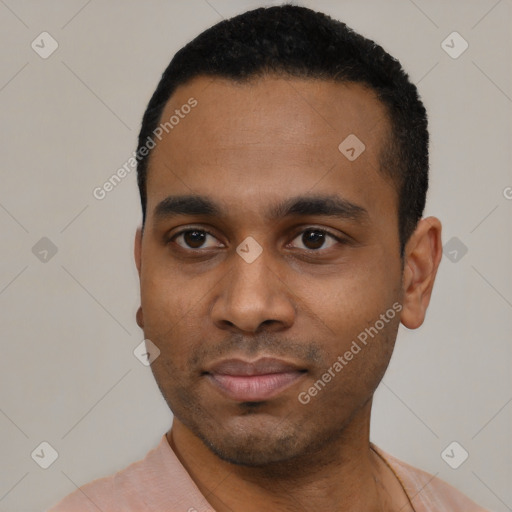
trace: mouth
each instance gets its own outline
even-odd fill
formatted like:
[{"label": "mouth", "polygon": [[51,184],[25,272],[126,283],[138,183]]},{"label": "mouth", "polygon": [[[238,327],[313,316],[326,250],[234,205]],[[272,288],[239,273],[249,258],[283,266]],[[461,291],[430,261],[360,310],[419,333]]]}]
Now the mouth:
[{"label": "mouth", "polygon": [[226,397],[238,402],[259,402],[275,397],[290,387],[305,375],[307,370],[282,360],[271,358],[261,358],[252,362],[245,361],[240,359],[229,359],[216,364],[204,374],[212,385]]}]

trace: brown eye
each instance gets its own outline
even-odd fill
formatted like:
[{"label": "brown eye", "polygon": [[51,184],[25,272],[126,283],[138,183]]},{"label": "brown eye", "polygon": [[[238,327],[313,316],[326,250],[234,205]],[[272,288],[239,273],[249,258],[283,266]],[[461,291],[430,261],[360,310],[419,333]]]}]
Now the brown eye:
[{"label": "brown eye", "polygon": [[187,245],[188,245],[192,248],[198,248],[203,245],[206,237],[206,233],[196,230],[192,231],[188,231],[183,234],[183,239]]},{"label": "brown eye", "polygon": [[185,249],[195,249],[206,248],[206,249],[215,247],[217,245],[212,245],[204,247],[205,242],[209,236],[212,239],[216,238],[212,234],[207,231],[198,229],[187,229],[189,230],[184,230],[178,233],[171,238],[171,241],[177,241],[181,239],[183,243],[177,242],[179,246]]},{"label": "brown eye", "polygon": [[[323,248],[328,248],[335,244],[336,241],[340,241],[335,236],[331,234],[324,230],[315,228],[310,228],[303,231],[295,240],[299,239],[303,245],[305,249],[310,250],[317,250]],[[323,247],[329,238],[334,241],[332,244],[327,247]]]}]

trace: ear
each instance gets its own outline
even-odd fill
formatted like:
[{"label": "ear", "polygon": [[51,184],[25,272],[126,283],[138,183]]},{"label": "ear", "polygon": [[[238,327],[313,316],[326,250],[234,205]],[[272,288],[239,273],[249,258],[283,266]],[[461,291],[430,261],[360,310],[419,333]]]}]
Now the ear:
[{"label": "ear", "polygon": [[441,236],[442,226],[440,221],[435,217],[427,217],[419,221],[417,226],[406,245],[404,253],[403,288],[403,309],[401,313],[401,321],[404,326],[410,329],[415,329],[421,326],[424,320],[429,303],[436,275],[442,256],[442,245]]},{"label": "ear", "polygon": [[[135,262],[139,277],[140,281],[141,271],[141,263],[142,241],[142,227],[138,227],[136,232],[134,244],[134,254]],[[142,308],[143,307],[139,307],[136,313],[136,321],[138,326],[143,330],[144,324]]]},{"label": "ear", "polygon": [[138,227],[136,231],[134,245],[134,255],[136,267],[140,278],[141,266],[142,239],[142,227]]}]

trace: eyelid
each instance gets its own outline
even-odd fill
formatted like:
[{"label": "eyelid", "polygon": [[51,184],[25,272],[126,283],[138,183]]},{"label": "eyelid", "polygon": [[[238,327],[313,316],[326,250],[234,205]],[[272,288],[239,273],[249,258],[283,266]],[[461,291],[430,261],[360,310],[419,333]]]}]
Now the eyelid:
[{"label": "eyelid", "polygon": [[336,233],[332,231],[328,228],[318,225],[312,224],[307,224],[303,225],[295,229],[295,236],[309,230],[310,231],[319,231],[324,233],[338,240],[343,240],[344,236]]}]

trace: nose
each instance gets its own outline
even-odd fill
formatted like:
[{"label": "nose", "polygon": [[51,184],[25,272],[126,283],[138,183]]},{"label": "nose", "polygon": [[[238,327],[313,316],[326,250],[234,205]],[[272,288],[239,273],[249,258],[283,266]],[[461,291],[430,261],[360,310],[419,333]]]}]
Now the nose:
[{"label": "nose", "polygon": [[294,322],[296,311],[294,296],[284,279],[277,274],[277,265],[273,265],[264,249],[257,259],[249,263],[242,258],[236,252],[232,256],[231,268],[228,273],[219,284],[221,292],[216,296],[214,304],[211,310],[211,316],[214,323],[219,329],[230,329],[254,334],[263,328],[273,331],[279,331],[289,328]]}]

